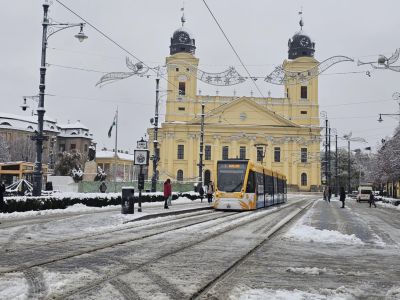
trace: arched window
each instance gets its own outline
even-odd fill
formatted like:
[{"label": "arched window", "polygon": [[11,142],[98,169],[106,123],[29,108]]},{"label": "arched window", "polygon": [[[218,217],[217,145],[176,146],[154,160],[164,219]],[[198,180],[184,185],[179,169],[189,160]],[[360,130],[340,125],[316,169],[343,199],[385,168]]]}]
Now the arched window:
[{"label": "arched window", "polygon": [[70,134],[73,135],[77,135],[77,132],[74,131]]},{"label": "arched window", "polygon": [[9,126],[11,126],[11,124],[7,122],[3,122],[1,123],[0,124],[0,125]]},{"label": "arched window", "polygon": [[32,130],[33,130],[33,127],[32,126],[28,126],[27,129]]},{"label": "arched window", "polygon": [[211,173],[210,170],[205,170],[204,175],[204,185],[208,185],[210,181],[211,177]]},{"label": "arched window", "polygon": [[177,181],[183,181],[183,171],[182,170],[178,170],[177,173]]},{"label": "arched window", "polygon": [[301,176],[301,186],[307,186],[307,175],[306,173],[302,173]]}]

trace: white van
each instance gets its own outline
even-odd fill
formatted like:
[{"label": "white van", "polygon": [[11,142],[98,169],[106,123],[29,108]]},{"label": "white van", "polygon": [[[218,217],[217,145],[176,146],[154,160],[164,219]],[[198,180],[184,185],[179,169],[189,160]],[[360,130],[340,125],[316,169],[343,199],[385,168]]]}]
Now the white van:
[{"label": "white van", "polygon": [[358,190],[357,201],[358,202],[365,201],[369,201],[370,197],[370,195],[372,192],[372,187],[370,186],[359,186]]}]

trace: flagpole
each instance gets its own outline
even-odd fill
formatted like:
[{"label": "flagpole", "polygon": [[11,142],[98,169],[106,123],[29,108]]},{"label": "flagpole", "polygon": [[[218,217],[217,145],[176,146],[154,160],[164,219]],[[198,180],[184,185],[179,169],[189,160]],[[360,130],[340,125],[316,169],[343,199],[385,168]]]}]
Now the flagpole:
[{"label": "flagpole", "polygon": [[115,144],[114,161],[114,191],[116,194],[116,184],[117,166],[117,159],[118,139],[118,107],[117,105],[116,116],[116,120],[115,129],[116,127],[115,136]]}]

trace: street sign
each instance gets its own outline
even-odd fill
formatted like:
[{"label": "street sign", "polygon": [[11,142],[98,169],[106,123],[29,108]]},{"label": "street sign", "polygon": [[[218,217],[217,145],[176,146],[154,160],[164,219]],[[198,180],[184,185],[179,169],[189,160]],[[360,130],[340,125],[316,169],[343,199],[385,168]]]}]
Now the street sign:
[{"label": "street sign", "polygon": [[134,165],[142,165],[148,166],[149,164],[149,152],[148,150],[144,150],[138,149],[139,150],[134,150]]}]

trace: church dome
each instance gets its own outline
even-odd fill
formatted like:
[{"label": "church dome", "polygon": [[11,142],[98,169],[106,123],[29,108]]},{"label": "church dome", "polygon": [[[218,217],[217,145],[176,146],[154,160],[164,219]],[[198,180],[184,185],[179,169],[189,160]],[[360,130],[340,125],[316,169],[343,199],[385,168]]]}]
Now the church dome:
[{"label": "church dome", "polygon": [[288,45],[289,49],[288,51],[289,55],[288,58],[291,59],[295,59],[299,57],[314,57],[315,48],[315,44],[310,37],[310,36],[305,33],[302,29],[303,23],[301,19],[300,23],[301,29],[299,32],[295,33],[291,40],[289,38]]},{"label": "church dome", "polygon": [[182,52],[189,53],[194,55],[195,53],[196,46],[195,45],[195,40],[192,34],[184,26],[185,19],[182,16],[182,25],[179,29],[175,30],[171,39],[170,51],[170,55],[171,55]]}]

